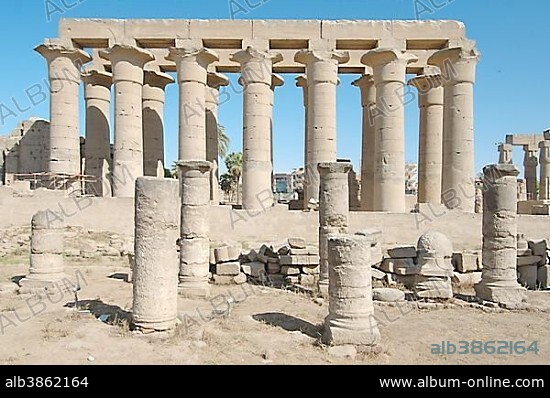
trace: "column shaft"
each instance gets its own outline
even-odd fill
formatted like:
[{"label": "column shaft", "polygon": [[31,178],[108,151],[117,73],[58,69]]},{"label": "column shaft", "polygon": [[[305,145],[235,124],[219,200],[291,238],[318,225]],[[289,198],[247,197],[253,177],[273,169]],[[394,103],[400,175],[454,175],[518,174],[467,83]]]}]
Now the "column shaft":
[{"label": "column shaft", "polygon": [[93,70],[81,76],[85,84],[84,90],[86,105],[86,114],[85,169],[84,174],[95,177],[96,181],[86,185],[86,193],[92,195],[103,197],[111,195],[111,191],[109,175],[105,175],[103,169],[105,160],[109,165],[111,163],[110,130],[110,116],[111,96],[112,74],[101,71]]},{"label": "column shaft", "polygon": [[142,96],[144,76],[143,68],[146,63],[151,61],[155,58],[147,51],[136,47],[117,44],[111,48],[100,53],[101,56],[111,61],[115,94],[114,101],[114,148],[112,178],[113,190],[113,197],[135,197],[135,181],[138,177],[143,176],[143,128],[142,119],[143,113]]},{"label": "column shaft", "polygon": [[537,170],[538,162],[537,151],[536,147],[526,146],[524,148],[524,175],[526,184],[527,194],[527,200],[538,200],[537,187],[537,178],[538,180]]},{"label": "column shaft", "polygon": [[546,140],[539,143],[540,153],[540,185],[539,200],[550,200],[550,140]]},{"label": "column shaft", "polygon": [[53,43],[46,43],[35,48],[48,62],[50,88],[50,133],[46,147],[49,158],[47,172],[74,175],[81,174],[80,138],[79,121],[79,101],[80,69],[83,64],[90,61],[91,57],[84,51]]},{"label": "column shaft", "polygon": [[509,144],[500,144],[498,148],[499,152],[499,164],[513,164],[512,158],[512,154],[513,146]]},{"label": "column shaft", "polygon": [[169,75],[159,72],[150,70],[146,70],[144,75],[143,98],[143,148],[144,176],[157,176],[157,172],[160,163],[162,168],[166,167],[164,159],[164,117],[165,91],[166,85],[175,82]]},{"label": "column shaft", "polygon": [[450,209],[459,209],[469,213],[474,213],[475,196],[474,133],[474,109],[473,102],[475,75],[476,66],[479,59],[479,53],[474,49],[468,51],[462,48],[449,48],[436,53],[427,61],[431,65],[438,66],[442,72],[444,91],[443,163],[442,186],[442,202]]},{"label": "column shaft", "polygon": [[363,56],[361,62],[373,68],[376,91],[376,97],[377,111],[374,119],[376,148],[374,186],[374,210],[379,211],[399,213],[404,213],[406,208],[405,197],[405,143],[404,120],[404,89],[407,64],[416,60],[415,56],[406,52],[383,49],[378,49],[370,52]]}]

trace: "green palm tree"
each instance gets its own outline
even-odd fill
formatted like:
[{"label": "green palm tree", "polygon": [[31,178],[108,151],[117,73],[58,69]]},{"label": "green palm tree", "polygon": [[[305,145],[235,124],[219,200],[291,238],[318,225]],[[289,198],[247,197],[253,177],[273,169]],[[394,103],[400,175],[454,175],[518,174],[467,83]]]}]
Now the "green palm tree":
[{"label": "green palm tree", "polygon": [[228,155],[225,159],[225,164],[228,171],[227,173],[230,175],[236,189],[237,197],[237,203],[239,200],[239,196],[240,184],[242,173],[243,161],[243,157],[242,153],[238,152],[239,153],[232,153]]},{"label": "green palm tree", "polygon": [[224,158],[227,154],[228,149],[230,141],[229,137],[226,133],[225,127],[221,125],[218,124],[217,128],[218,136],[218,155],[220,158]]}]

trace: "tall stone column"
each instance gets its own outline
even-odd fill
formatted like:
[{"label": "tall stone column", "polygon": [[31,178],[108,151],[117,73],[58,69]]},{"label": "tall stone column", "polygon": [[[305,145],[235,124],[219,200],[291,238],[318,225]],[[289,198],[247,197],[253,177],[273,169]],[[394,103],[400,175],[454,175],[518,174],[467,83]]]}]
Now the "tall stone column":
[{"label": "tall stone column", "polygon": [[36,289],[59,289],[58,283],[66,277],[64,270],[64,225],[59,219],[51,220],[52,217],[49,211],[40,211],[33,216],[31,224],[31,242],[30,265],[29,273],[25,278],[20,281],[20,286],[26,291],[32,291]]},{"label": "tall stone column", "polygon": [[513,164],[512,157],[513,146],[510,144],[500,144],[498,148],[499,154],[499,164]]},{"label": "tall stone column", "polygon": [[322,295],[327,297],[329,288],[329,270],[328,239],[329,235],[347,233],[349,225],[349,192],[348,175],[352,168],[352,163],[336,162],[331,163],[318,163],[318,170],[320,177],[319,210],[319,241],[320,269],[319,290]]},{"label": "tall stone column", "polygon": [[104,162],[111,163],[110,134],[110,117],[111,95],[112,75],[106,72],[97,70],[91,70],[82,75],[82,79],[84,83],[84,92],[86,104],[86,127],[85,158],[86,158],[84,174],[95,177],[96,181],[86,185],[86,193],[92,195],[103,197],[111,195],[110,179],[108,174],[104,174]]},{"label": "tall stone column", "polygon": [[545,140],[539,143],[540,153],[540,185],[539,200],[550,200],[550,140]]},{"label": "tall stone column", "polygon": [[273,205],[272,173],[273,167],[271,159],[272,114],[273,110],[272,71],[273,64],[283,60],[280,54],[261,51],[249,47],[232,55],[231,60],[240,63],[242,75],[239,82],[244,86],[243,98],[244,102],[243,109],[243,159],[242,182],[242,204],[244,209],[254,211],[261,211]]},{"label": "tall stone column", "polygon": [[537,182],[538,174],[537,176],[538,158],[538,148],[534,146],[527,145],[523,147],[524,151],[524,175],[526,184],[527,194],[527,200],[538,200],[537,187]]},{"label": "tall stone column", "polygon": [[[272,168],[271,175],[271,182],[272,192],[275,192],[275,188],[274,184],[275,184],[273,168],[274,162],[274,149],[273,126],[273,112],[271,115],[271,129],[270,138],[271,156],[270,154]],[[281,75],[277,74],[272,74],[272,82],[271,86],[272,96],[271,101],[274,105],[274,99],[275,89],[284,85],[284,79]]]},{"label": "tall stone column", "polygon": [[428,63],[439,67],[442,72],[442,80],[444,88],[444,120],[443,145],[442,203],[451,209],[459,209],[466,212],[474,213],[475,193],[474,136],[474,87],[476,68],[479,58],[479,54],[475,49],[469,50],[461,48],[450,48],[439,51],[429,58]]},{"label": "tall stone column", "polygon": [[371,252],[371,241],[370,237],[355,235],[333,235],[328,238],[328,255],[330,280],[329,295],[329,313],[325,320],[324,342],[336,345],[345,345],[349,344],[373,346],[380,342],[381,338],[374,312],[372,297]]},{"label": "tall stone column", "polygon": [[376,90],[373,77],[372,75],[365,75],[351,84],[361,89],[362,121],[362,141],[361,164],[361,209],[364,211],[374,211],[374,187],[375,165],[376,148],[375,135],[375,126],[371,121],[375,111],[376,105]]},{"label": "tall stone column", "polygon": [[[305,75],[301,75],[296,78],[296,86],[303,88],[303,95],[304,115],[305,119],[304,126],[304,171],[306,170],[306,167],[309,162],[309,130],[308,125],[309,121],[308,112],[308,91],[307,78]],[[305,192],[303,192],[304,198],[303,208],[306,209],[308,208],[307,200],[305,196]],[[306,190],[305,183],[303,189]]]},{"label": "tall stone column", "polygon": [[376,150],[374,184],[374,211],[401,213],[406,212],[405,193],[405,144],[404,111],[404,90],[407,65],[418,59],[413,55],[407,52],[388,49],[377,49],[369,52],[362,57],[362,63],[373,68],[374,81],[376,89],[376,115],[374,119]]},{"label": "tall stone column", "polygon": [[444,103],[444,90],[441,84],[441,75],[424,75],[409,80],[409,85],[416,87],[419,93],[418,102],[420,114],[418,169],[418,203],[441,204],[441,189],[443,150],[443,125]]},{"label": "tall stone column", "polygon": [[184,161],[178,163],[179,176],[181,187],[181,227],[179,285],[181,294],[189,296],[207,297],[210,292],[208,280],[210,252],[209,227],[210,195],[210,163],[206,161]]},{"label": "tall stone column", "polygon": [[218,56],[211,50],[204,48],[178,48],[171,48],[167,59],[176,62],[179,88],[179,161],[205,161],[207,157],[206,108],[206,101],[207,69],[210,64],[218,60]]},{"label": "tall stone column", "polygon": [[178,181],[170,179],[161,179],[149,177],[140,177],[136,180],[135,209],[135,266],[133,272],[133,309],[132,313],[133,323],[138,329],[161,331],[172,329],[176,326],[177,314],[178,280],[178,262],[176,244],[179,234],[179,186]]},{"label": "tall stone column", "polygon": [[112,65],[113,78],[115,95],[114,100],[114,149],[112,174],[113,196],[133,198],[135,194],[135,181],[138,177],[143,176],[143,153],[142,96],[144,76],[143,68],[145,64],[155,59],[150,52],[134,46],[116,44],[109,49],[100,52],[100,56],[110,61]]},{"label": "tall stone column", "polygon": [[218,117],[219,95],[219,88],[228,85],[229,81],[227,77],[221,74],[213,72],[209,72],[207,78],[206,113],[206,160],[212,164],[211,175],[211,194],[210,198],[213,204],[218,205],[220,202],[220,191],[218,179],[219,177],[219,137],[218,130],[219,126]]},{"label": "tall stone column", "polygon": [[337,157],[336,136],[336,88],[338,84],[338,64],[349,62],[349,53],[337,51],[300,50],[295,57],[296,62],[306,65],[306,72],[308,95],[308,102],[307,107],[308,121],[307,125],[308,131],[308,162],[305,168],[304,200],[307,205],[312,200],[319,203],[319,193],[320,179],[317,164],[324,162],[335,162]]},{"label": "tall stone column", "polygon": [[144,176],[157,176],[157,169],[166,167],[164,157],[164,119],[165,89],[167,85],[173,83],[174,79],[170,75],[160,72],[152,70],[144,70],[144,83],[142,93],[143,97],[142,101],[143,109],[143,154]]},{"label": "tall stone column", "polygon": [[38,46],[34,49],[45,58],[48,64],[50,91],[50,133],[47,141],[46,148],[48,154],[47,171],[53,173],[76,175],[81,174],[80,137],[79,124],[79,87],[81,79],[80,68],[92,58],[85,52],[54,41],[49,41],[44,44]]},{"label": "tall stone column", "polygon": [[514,165],[501,164],[484,167],[484,182],[483,239],[482,260],[483,266],[482,281],[475,286],[476,295],[485,300],[496,302],[517,303],[522,301],[526,298],[525,289],[520,286],[517,281],[517,177],[519,172]]}]

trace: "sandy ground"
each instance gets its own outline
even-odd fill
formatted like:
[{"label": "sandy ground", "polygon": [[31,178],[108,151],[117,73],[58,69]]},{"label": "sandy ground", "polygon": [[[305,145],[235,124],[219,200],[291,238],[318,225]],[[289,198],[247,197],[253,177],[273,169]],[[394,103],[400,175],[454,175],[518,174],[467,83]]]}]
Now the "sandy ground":
[{"label": "sandy ground", "polygon": [[[81,289],[78,295],[80,309],[74,309],[75,296],[71,293],[47,298],[26,295],[0,294],[0,364],[304,364],[520,364],[550,364],[550,292],[529,292],[529,301],[546,311],[527,310],[496,313],[473,308],[447,308],[424,310],[408,307],[376,306],[377,318],[383,319],[381,353],[359,352],[354,358],[335,356],[320,341],[320,327],[327,312],[327,303],[318,303],[306,294],[250,285],[213,287],[213,298],[209,301],[195,301],[179,298],[180,317],[183,321],[176,332],[170,335],[136,335],[128,329],[132,298],[132,286],[124,281],[127,270],[124,259],[78,260],[67,264],[67,274],[74,280],[78,270]],[[446,340],[456,342],[463,340],[511,340],[538,341],[539,354],[513,355],[433,355],[430,346]],[[24,275],[28,268],[25,257],[2,260],[0,267],[0,282],[8,282],[12,277]],[[229,306],[228,299],[236,302]]]}]

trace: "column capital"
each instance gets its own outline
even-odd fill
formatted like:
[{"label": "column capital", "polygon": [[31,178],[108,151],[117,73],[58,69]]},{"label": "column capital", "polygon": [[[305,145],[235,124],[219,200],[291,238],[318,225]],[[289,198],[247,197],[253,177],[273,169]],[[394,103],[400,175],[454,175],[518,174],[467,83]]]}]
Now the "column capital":
[{"label": "column capital", "polygon": [[259,51],[251,47],[247,47],[247,49],[239,51],[231,55],[230,60],[241,64],[241,72],[242,74],[239,80],[239,83],[244,86],[251,83],[263,83],[271,87],[273,82],[272,66],[276,63],[281,62],[283,58],[281,54],[265,51]]},{"label": "column capital", "polygon": [[108,88],[110,88],[112,84],[112,74],[108,72],[102,70],[94,69],[85,69],[81,75],[82,81],[86,84],[101,86]]},{"label": "column capital", "polygon": [[227,76],[216,72],[208,72],[207,77],[207,83],[208,87],[215,89],[217,89],[220,87],[229,85],[229,80]]},{"label": "column capital", "polygon": [[488,180],[493,182],[500,178],[505,177],[517,177],[520,173],[518,169],[515,165],[511,164],[495,164],[489,165],[483,168],[484,179],[488,179]]},{"label": "column capital", "polygon": [[135,46],[123,44],[116,44],[111,47],[100,51],[99,54],[102,59],[108,60],[112,63],[115,63],[119,61],[126,61],[136,66],[143,67],[147,63],[152,61],[155,59],[152,53],[142,48]]},{"label": "column capital", "polygon": [[213,51],[209,49],[205,48],[198,48],[176,47],[171,47],[169,50],[169,55],[165,57],[167,60],[177,62],[185,60],[196,62],[201,66],[205,68],[210,64],[219,60],[219,56]]},{"label": "column capital", "polygon": [[365,107],[376,104],[376,95],[375,84],[373,76],[368,74],[365,74],[360,78],[352,82],[353,86],[360,88],[361,92],[361,98],[362,106]]},{"label": "column capital", "polygon": [[316,61],[319,62],[332,62],[338,64],[346,63],[349,62],[350,58],[349,52],[345,51],[341,51],[313,50],[305,50],[305,49],[297,52],[295,56],[295,61],[299,63],[307,65],[308,63]]},{"label": "column capital", "polygon": [[539,143],[539,148],[541,149],[546,148],[550,148],[550,140],[545,140],[540,142]]},{"label": "column capital", "polygon": [[323,162],[319,163],[317,167],[319,172],[321,176],[331,173],[341,173],[345,174],[349,173],[352,169],[352,164],[348,162]]},{"label": "column capital", "polygon": [[283,59],[282,54],[276,52],[262,51],[256,49],[252,47],[247,47],[246,49],[239,51],[235,53],[230,56],[231,61],[240,63],[242,65],[251,62],[271,61],[273,65],[274,64],[282,61]]},{"label": "column capital", "polygon": [[200,172],[202,174],[209,173],[213,165],[208,161],[179,161],[176,162],[178,169],[181,173],[186,173],[196,171]]},{"label": "column capital", "polygon": [[361,63],[373,68],[375,82],[388,82],[395,81],[404,83],[406,74],[406,66],[410,63],[415,62],[418,60],[417,56],[409,52],[391,49],[379,48],[368,52],[362,56]]},{"label": "column capital", "polygon": [[513,145],[504,143],[500,144],[499,143],[498,150],[501,151],[512,151],[513,149]]},{"label": "column capital", "polygon": [[307,77],[304,75],[300,75],[295,78],[297,88],[298,87],[307,88]]},{"label": "column capital", "polygon": [[71,47],[55,41],[53,40],[47,40],[45,43],[41,44],[33,49],[40,54],[49,62],[59,57],[65,57],[70,59],[73,63],[82,65],[91,61],[92,61],[92,57],[86,52],[80,49]]},{"label": "column capital", "polygon": [[283,77],[281,75],[277,74],[274,73],[272,76],[272,80],[271,89],[274,90],[275,90],[276,87],[280,87],[284,85],[285,82]]},{"label": "column capital", "polygon": [[408,85],[416,88],[419,94],[418,106],[421,108],[433,105],[444,105],[444,90],[442,84],[442,77],[438,74],[434,74],[432,75],[423,75],[415,77],[409,80]]},{"label": "column capital", "polygon": [[550,129],[546,129],[543,133],[545,141],[546,140],[550,140]]},{"label": "column capital", "polygon": [[550,140],[544,140],[539,143],[540,153],[540,163],[543,164],[550,164]]},{"label": "column capital", "polygon": [[174,83],[174,78],[168,74],[161,72],[153,70],[149,70],[145,69],[144,72],[144,83],[150,86],[159,88],[164,89],[169,84]]},{"label": "column capital", "polygon": [[476,48],[468,49],[461,47],[455,47],[453,48],[443,49],[433,54],[428,60],[428,64],[439,67],[443,76],[443,85],[445,86],[460,83],[475,83],[475,78],[476,66],[480,58],[480,53]]}]

